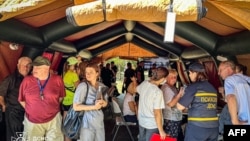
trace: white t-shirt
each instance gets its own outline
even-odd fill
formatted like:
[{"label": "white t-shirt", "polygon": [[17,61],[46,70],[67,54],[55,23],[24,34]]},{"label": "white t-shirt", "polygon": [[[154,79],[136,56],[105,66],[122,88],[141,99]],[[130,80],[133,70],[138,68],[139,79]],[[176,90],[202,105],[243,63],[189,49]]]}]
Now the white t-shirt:
[{"label": "white t-shirt", "polygon": [[134,96],[129,93],[127,93],[124,98],[123,107],[123,112],[124,116],[127,115],[135,115],[135,112],[131,111],[128,103],[132,101],[134,101]]},{"label": "white t-shirt", "polygon": [[154,109],[164,109],[165,107],[163,95],[163,93],[160,88],[156,85],[151,83],[147,80],[145,80],[138,86],[137,87],[137,91],[139,94],[139,100],[138,115],[139,125],[145,128],[149,129],[153,129],[157,128],[157,127],[154,115]]}]

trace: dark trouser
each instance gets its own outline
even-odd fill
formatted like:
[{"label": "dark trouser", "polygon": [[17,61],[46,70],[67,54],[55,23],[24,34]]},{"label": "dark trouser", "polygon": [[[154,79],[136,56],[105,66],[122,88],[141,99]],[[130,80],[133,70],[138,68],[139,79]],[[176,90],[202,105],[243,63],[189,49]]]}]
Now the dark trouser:
[{"label": "dark trouser", "polygon": [[179,128],[178,137],[177,136],[177,141],[184,141],[184,135],[182,129],[183,128]]},{"label": "dark trouser", "polygon": [[21,136],[20,135],[19,133],[21,133],[22,136],[23,129],[24,125],[23,127],[24,113],[25,113],[24,110],[20,109],[10,108],[12,107],[7,107],[5,113],[6,129],[6,141],[11,141],[11,138],[15,138],[15,139]]},{"label": "dark trouser", "polygon": [[137,124],[138,126],[138,121],[136,115],[127,115],[125,116],[124,117],[125,121],[128,122],[132,122]]},{"label": "dark trouser", "polygon": [[68,111],[70,109],[71,105],[63,105],[62,103],[62,107],[61,107],[63,111]]},{"label": "dark trouser", "polygon": [[218,137],[218,127],[212,128],[207,128],[196,126],[191,124],[187,124],[185,132],[185,139],[183,140],[188,141],[217,141]]},{"label": "dark trouser", "polygon": [[2,115],[2,121],[0,123],[0,135],[1,133],[0,137],[0,141],[6,141],[6,127],[5,123],[6,125],[5,120],[5,112],[3,112]]}]

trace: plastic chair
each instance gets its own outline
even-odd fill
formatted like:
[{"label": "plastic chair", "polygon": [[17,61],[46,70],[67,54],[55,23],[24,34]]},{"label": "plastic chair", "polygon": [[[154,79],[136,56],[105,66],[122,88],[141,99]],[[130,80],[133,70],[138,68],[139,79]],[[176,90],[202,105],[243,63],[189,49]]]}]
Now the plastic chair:
[{"label": "plastic chair", "polygon": [[114,91],[115,89],[112,85],[111,89],[110,87],[107,93],[108,93],[108,102],[107,109],[109,113],[112,117],[113,119],[114,116],[112,106],[112,99],[114,96]]},{"label": "plastic chair", "polygon": [[113,97],[114,95],[115,87],[113,86],[109,88],[108,92],[107,92],[110,97]]},{"label": "plastic chair", "polygon": [[123,116],[123,114],[119,105],[115,99],[116,98],[112,98],[112,105],[113,111],[116,116],[115,119],[115,125],[112,131],[112,135],[115,131],[115,133],[113,137],[112,141],[114,141],[118,132],[120,127],[123,126],[125,126],[129,134],[132,141],[134,141],[134,138],[133,137],[130,129],[129,126],[136,126],[136,123],[130,122],[126,122]]}]

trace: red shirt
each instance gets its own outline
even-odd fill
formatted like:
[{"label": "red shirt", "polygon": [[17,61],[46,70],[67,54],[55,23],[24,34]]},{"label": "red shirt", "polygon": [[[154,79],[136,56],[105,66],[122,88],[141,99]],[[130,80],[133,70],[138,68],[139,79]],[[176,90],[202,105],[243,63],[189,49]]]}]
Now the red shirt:
[{"label": "red shirt", "polygon": [[[44,96],[44,97],[43,101],[40,96],[40,89],[38,79],[31,75],[24,78],[20,86],[19,93],[18,101],[23,102],[25,102],[25,108],[26,116],[28,120],[34,123],[44,123],[49,121],[53,119],[60,110],[60,105],[59,98],[63,98],[65,96],[65,92],[64,85],[62,78],[58,75],[50,75],[50,76],[47,83],[44,88],[43,92]],[[43,86],[46,80],[41,80],[43,81],[40,81],[42,86]]]}]

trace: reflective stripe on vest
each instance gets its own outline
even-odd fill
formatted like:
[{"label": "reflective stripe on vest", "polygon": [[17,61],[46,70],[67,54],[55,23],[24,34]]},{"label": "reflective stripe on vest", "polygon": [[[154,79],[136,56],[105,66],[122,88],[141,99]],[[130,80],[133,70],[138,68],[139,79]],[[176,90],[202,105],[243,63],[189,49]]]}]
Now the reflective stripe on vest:
[{"label": "reflective stripe on vest", "polygon": [[212,96],[217,97],[217,94],[213,93],[198,93],[194,95],[199,97],[203,96]]},{"label": "reflective stripe on vest", "polygon": [[[203,92],[199,92],[195,94],[196,97],[211,97],[211,98],[210,100],[209,98],[206,100],[209,100],[211,102],[215,102],[217,101],[217,94],[215,93]],[[218,120],[218,119],[217,115],[216,117],[188,117],[188,120],[191,121],[214,121]],[[212,97],[216,97],[216,99],[212,98]],[[214,101],[215,99],[216,101]]]},{"label": "reflective stripe on vest", "polygon": [[189,117],[188,120],[193,121],[211,121],[218,120],[218,117],[206,117],[208,118],[204,117],[202,118],[198,117],[200,118],[193,117]]}]

